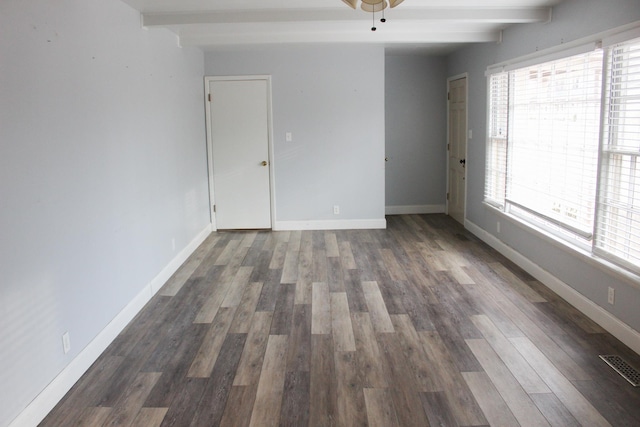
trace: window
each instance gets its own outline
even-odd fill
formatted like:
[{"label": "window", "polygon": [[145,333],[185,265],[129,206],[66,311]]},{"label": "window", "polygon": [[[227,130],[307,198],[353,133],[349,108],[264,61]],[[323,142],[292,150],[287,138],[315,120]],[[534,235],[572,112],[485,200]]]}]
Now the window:
[{"label": "window", "polygon": [[489,141],[487,153],[487,174],[485,184],[485,200],[495,206],[500,208],[504,207],[504,202],[506,193],[507,163],[507,141],[508,119],[508,95],[509,91],[508,78],[508,73],[493,74],[490,78],[490,110],[489,133]]},{"label": "window", "polygon": [[604,49],[597,49],[541,63],[489,73],[489,105],[485,192],[485,202],[592,252],[624,266],[640,272],[640,38]]},{"label": "window", "polygon": [[613,258],[625,266],[640,266],[640,40],[616,46],[611,49],[608,66],[603,126],[602,170],[601,187],[598,203],[598,223],[596,235],[596,253]]}]

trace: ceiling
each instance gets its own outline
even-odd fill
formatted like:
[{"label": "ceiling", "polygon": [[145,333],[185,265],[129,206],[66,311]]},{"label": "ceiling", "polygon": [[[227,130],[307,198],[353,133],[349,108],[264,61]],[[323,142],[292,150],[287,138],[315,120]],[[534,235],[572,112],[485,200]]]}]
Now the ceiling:
[{"label": "ceiling", "polygon": [[439,53],[447,53],[464,44],[484,42],[499,42],[502,29],[514,24],[550,21],[552,6],[563,0],[406,0],[395,8],[385,10],[386,23],[379,23],[380,13],[376,19],[377,31],[371,32],[372,15],[359,9],[353,10],[341,0],[122,0],[142,13],[142,25],[147,28],[163,27],[177,33],[181,46],[197,46],[207,51],[250,46],[321,43],[359,43],[382,44],[390,49]]}]

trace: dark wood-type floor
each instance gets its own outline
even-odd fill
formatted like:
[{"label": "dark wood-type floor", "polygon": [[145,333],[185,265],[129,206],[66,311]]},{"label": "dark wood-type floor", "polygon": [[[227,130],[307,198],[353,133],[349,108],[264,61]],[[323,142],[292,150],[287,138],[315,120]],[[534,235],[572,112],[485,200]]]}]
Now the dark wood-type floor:
[{"label": "dark wood-type floor", "polygon": [[635,389],[597,357],[601,354],[618,354],[639,368],[640,357],[518,268],[443,215],[388,216],[388,230],[265,232],[222,232],[212,234],[130,324],[43,422],[42,426],[275,426],[487,426],[640,426],[640,389]]}]

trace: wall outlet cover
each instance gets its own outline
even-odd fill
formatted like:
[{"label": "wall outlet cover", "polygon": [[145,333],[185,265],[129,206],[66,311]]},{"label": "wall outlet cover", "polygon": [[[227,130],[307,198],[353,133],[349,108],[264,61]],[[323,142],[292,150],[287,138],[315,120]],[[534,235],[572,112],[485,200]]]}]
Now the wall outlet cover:
[{"label": "wall outlet cover", "polygon": [[70,335],[68,331],[64,333],[62,337],[63,346],[63,350],[64,354],[66,354],[71,350]]}]

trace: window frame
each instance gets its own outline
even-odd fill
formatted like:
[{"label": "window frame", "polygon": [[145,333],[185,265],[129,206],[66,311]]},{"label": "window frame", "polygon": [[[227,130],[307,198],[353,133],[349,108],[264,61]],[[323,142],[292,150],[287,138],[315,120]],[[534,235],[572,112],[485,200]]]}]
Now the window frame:
[{"label": "window frame", "polygon": [[[616,44],[633,41],[640,36],[640,23],[636,22],[622,27],[541,52],[491,66],[486,70],[487,94],[487,127],[485,169],[485,190],[482,202],[489,208],[498,212],[529,230],[533,230],[553,242],[583,256],[597,265],[619,273],[637,285],[640,274],[640,262],[626,262],[618,257],[597,247],[597,242],[601,239],[598,235],[603,209],[600,205],[603,189],[603,177],[608,170],[603,159],[605,155],[605,146],[608,142],[605,127],[608,87],[609,80],[608,75],[611,51]],[[594,216],[592,233],[585,233],[580,230],[572,230],[564,224],[558,224],[556,220],[535,212],[529,212],[528,208],[509,201],[507,193],[510,163],[509,159],[509,127],[506,133],[506,141],[505,170],[507,175],[504,180],[505,196],[501,201],[488,196],[491,177],[497,171],[490,169],[495,149],[493,122],[495,118],[492,108],[492,77],[507,72],[508,91],[512,91],[512,81],[508,72],[588,52],[595,49],[604,49],[602,61],[602,89],[600,93],[599,140],[597,155],[597,172],[596,191],[594,201]],[[635,155],[640,165],[640,152]],[[509,126],[512,126],[512,117],[509,117]],[[511,108],[508,100],[507,109]]]},{"label": "window frame", "polygon": [[[635,107],[640,107],[640,80],[638,80],[638,70],[640,66],[640,36],[610,47],[605,65],[605,80],[603,84],[603,96],[601,120],[600,172],[601,176],[598,191],[596,221],[594,228],[596,236],[593,245],[593,253],[597,256],[611,261],[629,270],[640,272],[640,257],[635,255],[636,262],[629,261],[630,253],[640,251],[640,244],[623,246],[627,256],[622,256],[619,251],[607,250],[604,242],[621,237],[617,231],[605,234],[599,232],[607,227],[609,216],[613,217],[613,221],[622,219],[622,215],[609,214],[610,209],[619,209],[635,216],[639,215],[638,209],[632,202],[640,202],[640,193],[630,201],[614,203],[608,200],[625,195],[638,192],[636,182],[640,181],[640,140],[633,148],[623,145],[628,140],[624,137],[628,127],[623,124],[627,119],[640,121],[640,113],[636,110],[629,110],[627,101],[631,100]],[[612,65],[617,56],[627,56],[617,53],[618,49],[626,50],[628,46],[634,46],[628,52],[634,51],[633,60],[638,61],[634,65],[626,64],[618,75],[614,76]],[[620,184],[615,190],[622,190],[626,169],[624,165],[628,160],[630,165],[628,177],[633,183],[627,182],[626,191],[612,192],[604,190],[610,187],[611,178]],[[627,218],[626,230],[622,234],[631,234],[635,225],[637,230],[640,225],[637,221]],[[640,239],[640,233],[635,236],[627,236],[622,239]],[[624,89],[613,89],[613,86],[626,86]],[[632,67],[635,71],[635,76],[628,72]],[[617,169],[618,173],[610,174],[612,168]],[[634,116],[626,116],[631,111],[636,112]],[[629,80],[633,76],[637,80]],[[626,85],[631,82],[631,88]],[[631,57],[624,60],[630,61]]]}]

